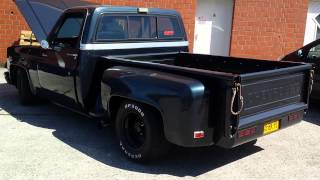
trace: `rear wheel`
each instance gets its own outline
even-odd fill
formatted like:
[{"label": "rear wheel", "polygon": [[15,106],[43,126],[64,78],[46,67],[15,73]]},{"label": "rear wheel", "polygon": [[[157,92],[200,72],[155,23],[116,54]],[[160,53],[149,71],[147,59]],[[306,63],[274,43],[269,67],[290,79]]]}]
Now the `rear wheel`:
[{"label": "rear wheel", "polygon": [[31,91],[29,81],[27,75],[27,73],[22,70],[18,70],[17,73],[17,87],[19,95],[19,97],[21,104],[25,105],[29,105],[35,102],[35,96]]},{"label": "rear wheel", "polygon": [[167,153],[170,149],[170,145],[164,137],[162,121],[158,114],[153,109],[141,104],[133,102],[128,101],[120,105],[117,115],[115,126],[121,149],[127,158],[138,161],[146,161],[156,159]]}]

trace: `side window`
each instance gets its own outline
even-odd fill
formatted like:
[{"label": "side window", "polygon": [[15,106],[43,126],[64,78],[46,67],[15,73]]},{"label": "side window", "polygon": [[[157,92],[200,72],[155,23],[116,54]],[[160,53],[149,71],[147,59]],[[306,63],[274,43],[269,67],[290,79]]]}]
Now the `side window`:
[{"label": "side window", "polygon": [[177,18],[173,17],[158,17],[158,35],[159,39],[168,39],[183,38],[183,33],[180,26]]},{"label": "side window", "polygon": [[97,30],[96,38],[98,41],[107,40],[126,40],[127,38],[127,27],[128,25],[126,16],[103,16]]},{"label": "side window", "polygon": [[312,48],[311,48],[308,54],[308,60],[313,61],[318,60],[316,61],[320,60],[320,44],[316,46]]},{"label": "side window", "polygon": [[84,15],[82,14],[72,14],[67,16],[60,27],[57,32],[53,43],[56,45],[62,45],[66,47],[74,47],[77,43],[79,39],[81,30],[83,25],[84,19]]},{"label": "side window", "polygon": [[151,16],[129,16],[129,28],[130,26],[129,33],[129,39],[153,39],[157,38],[156,23],[156,18]]}]

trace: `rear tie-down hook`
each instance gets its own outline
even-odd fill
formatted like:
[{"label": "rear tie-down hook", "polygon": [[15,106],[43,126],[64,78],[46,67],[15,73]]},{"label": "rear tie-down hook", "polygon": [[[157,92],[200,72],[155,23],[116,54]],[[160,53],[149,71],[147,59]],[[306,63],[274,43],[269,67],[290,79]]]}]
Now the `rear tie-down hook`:
[{"label": "rear tie-down hook", "polygon": [[[242,111],[244,106],[244,99],[242,95],[242,87],[240,83],[236,83],[234,88],[232,88],[233,94],[231,104],[231,113],[235,116],[239,115]],[[239,93],[240,100],[241,106],[237,112],[235,112],[233,108],[234,108],[234,104],[237,93]]]},{"label": "rear tie-down hook", "polygon": [[314,70],[311,70],[310,73],[310,82],[311,80],[310,85],[310,95],[312,93],[314,82]]}]

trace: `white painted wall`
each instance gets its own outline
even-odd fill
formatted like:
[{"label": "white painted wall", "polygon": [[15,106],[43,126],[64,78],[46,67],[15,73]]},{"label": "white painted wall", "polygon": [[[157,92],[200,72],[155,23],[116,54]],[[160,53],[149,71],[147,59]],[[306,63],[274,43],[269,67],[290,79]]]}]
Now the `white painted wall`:
[{"label": "white painted wall", "polygon": [[314,18],[318,16],[320,13],[320,0],[309,0],[309,7],[308,12],[306,26],[306,27],[304,45],[308,44],[313,41],[316,40],[316,34],[317,26],[314,20]]},{"label": "white painted wall", "polygon": [[194,51],[195,53],[228,56],[230,47],[230,41],[232,25],[233,12],[233,8],[234,0],[197,0],[197,6],[195,22],[195,28]]}]

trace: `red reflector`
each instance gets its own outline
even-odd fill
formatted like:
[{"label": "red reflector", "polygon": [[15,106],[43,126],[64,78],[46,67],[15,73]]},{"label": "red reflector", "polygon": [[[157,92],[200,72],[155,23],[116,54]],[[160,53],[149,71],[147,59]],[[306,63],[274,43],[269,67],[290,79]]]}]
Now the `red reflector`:
[{"label": "red reflector", "polygon": [[290,114],[288,117],[288,121],[296,121],[302,119],[301,113],[292,113],[294,114]]},{"label": "red reflector", "polygon": [[200,139],[205,137],[204,132],[205,131],[195,131],[194,134],[194,139]]},{"label": "red reflector", "polygon": [[256,133],[256,127],[250,127],[252,128],[245,129],[238,132],[238,136],[241,138],[242,137],[250,136]]},{"label": "red reflector", "polygon": [[164,31],[164,35],[167,36],[173,36],[174,35],[174,31],[173,31],[167,30],[169,31]]}]

